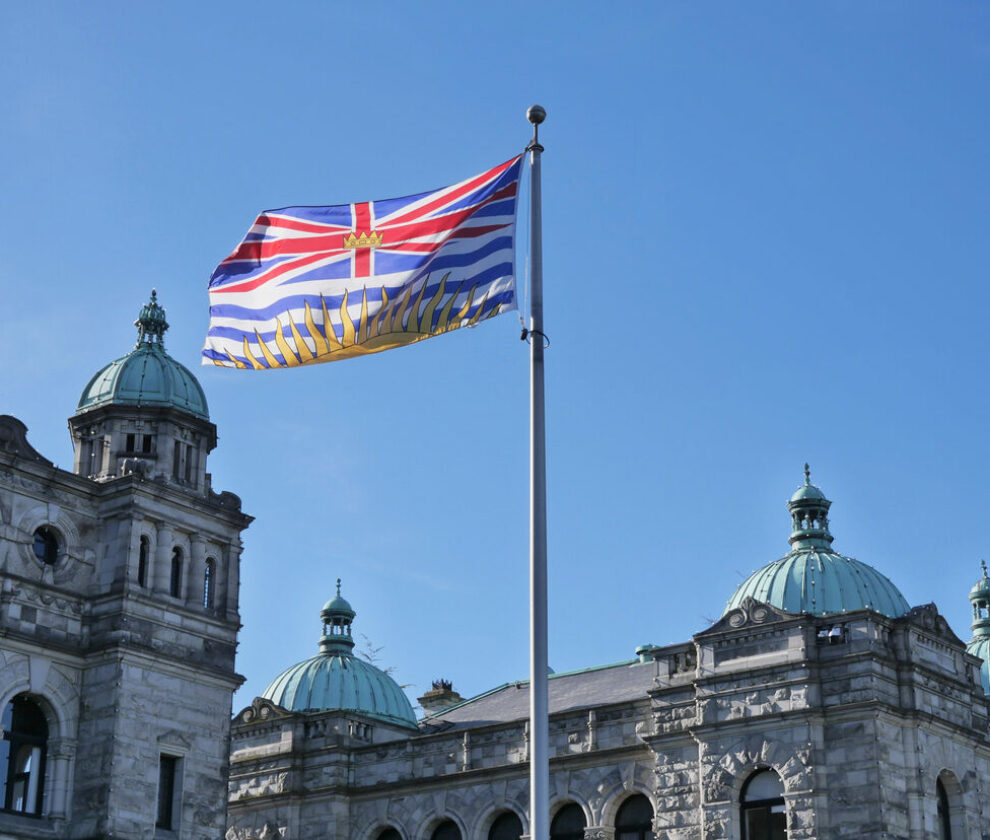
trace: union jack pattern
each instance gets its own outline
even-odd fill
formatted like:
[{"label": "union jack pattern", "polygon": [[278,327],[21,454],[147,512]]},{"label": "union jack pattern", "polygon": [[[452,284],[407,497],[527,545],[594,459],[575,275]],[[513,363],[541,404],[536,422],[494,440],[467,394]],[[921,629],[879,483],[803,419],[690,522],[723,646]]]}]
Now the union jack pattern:
[{"label": "union jack pattern", "polygon": [[210,280],[210,324],[203,352],[203,364],[253,369],[271,369],[348,358],[407,344],[468,325],[516,307],[513,263],[517,193],[522,159],[520,155],[488,171],[449,187],[408,197],[335,206],[281,208],[260,214],[237,249],[216,268]]}]

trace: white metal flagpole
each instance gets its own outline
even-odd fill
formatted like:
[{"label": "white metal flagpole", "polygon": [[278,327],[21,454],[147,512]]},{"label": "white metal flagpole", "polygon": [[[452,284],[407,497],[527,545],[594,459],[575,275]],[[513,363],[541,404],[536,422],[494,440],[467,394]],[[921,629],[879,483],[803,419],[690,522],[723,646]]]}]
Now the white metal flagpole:
[{"label": "white metal flagpole", "polygon": [[546,473],[545,438],[544,369],[545,336],[543,332],[541,197],[540,162],[543,147],[538,140],[538,127],[546,118],[546,110],[537,104],[527,110],[527,118],[533,125],[533,139],[527,148],[530,153],[531,191],[530,237],[531,309],[528,333],[531,346],[531,466],[530,621],[530,839],[549,840],[549,767],[547,581]]}]

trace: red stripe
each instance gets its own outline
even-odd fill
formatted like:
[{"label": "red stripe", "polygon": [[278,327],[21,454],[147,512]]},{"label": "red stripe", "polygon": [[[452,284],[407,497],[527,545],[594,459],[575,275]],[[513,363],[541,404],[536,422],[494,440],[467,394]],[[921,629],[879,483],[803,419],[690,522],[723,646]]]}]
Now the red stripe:
[{"label": "red stripe", "polygon": [[427,204],[419,207],[409,213],[394,220],[390,224],[394,225],[404,223],[440,207],[451,203],[455,200],[473,191],[486,182],[492,180],[514,164],[522,156],[520,155],[508,161],[483,174],[471,179],[455,189],[450,189],[438,198]]},{"label": "red stripe", "polygon": [[211,293],[229,293],[248,292],[265,284],[296,268],[304,267],[328,258],[335,254],[328,252],[304,256],[279,264],[248,280],[238,283],[227,284],[210,290]]}]

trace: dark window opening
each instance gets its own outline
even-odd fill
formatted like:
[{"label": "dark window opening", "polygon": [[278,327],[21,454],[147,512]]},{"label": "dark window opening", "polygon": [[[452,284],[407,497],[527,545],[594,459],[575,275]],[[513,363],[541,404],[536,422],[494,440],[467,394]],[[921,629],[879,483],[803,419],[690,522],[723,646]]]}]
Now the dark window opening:
[{"label": "dark window opening", "polygon": [[937,810],[939,834],[939,840],[952,840],[952,835],[950,815],[950,807],[947,792],[940,778],[936,782],[937,806]]},{"label": "dark window opening", "polygon": [[551,822],[550,831],[550,840],[583,840],[586,821],[584,813],[580,806],[575,803],[570,803],[563,806],[556,814]]},{"label": "dark window opening", "polygon": [[181,549],[174,547],[171,565],[170,580],[170,595],[177,598],[181,596],[182,578],[182,563],[183,561]]},{"label": "dark window opening", "polygon": [[139,554],[137,578],[138,585],[143,588],[147,588],[147,577],[150,547],[150,543],[147,536],[141,536],[139,547]]},{"label": "dark window opening", "polygon": [[440,823],[433,832],[431,836],[431,840],[461,840],[461,834],[459,829],[453,821],[448,819]]},{"label": "dark window opening", "polygon": [[3,733],[0,743],[0,790],[2,794],[2,806],[4,810],[31,815],[40,815],[42,811],[44,780],[48,732],[47,722],[39,706],[26,695],[19,695],[6,705],[0,723]]},{"label": "dark window opening", "polygon": [[393,827],[387,827],[380,832],[376,840],[402,840],[400,833]]},{"label": "dark window opening", "polygon": [[127,433],[125,441],[125,451],[128,453],[132,453],[136,451],[135,449],[136,435],[133,433]]},{"label": "dark window opening", "polygon": [[175,803],[176,781],[179,758],[162,754],[159,763],[159,779],[156,827],[169,830],[173,829],[175,821]]},{"label": "dark window opening", "polygon": [[153,449],[154,435],[142,435],[142,453],[147,454],[151,454]]},{"label": "dark window opening", "polygon": [[654,814],[652,805],[647,797],[642,794],[637,794],[626,799],[620,807],[616,817],[616,840],[653,840],[653,830],[652,826]]},{"label": "dark window opening", "polygon": [[496,818],[491,827],[488,834],[488,840],[520,840],[523,832],[523,827],[520,819],[514,812],[505,812]]},{"label": "dark window opening", "polygon": [[57,536],[53,529],[48,526],[41,526],[34,531],[33,549],[35,556],[43,564],[52,566],[56,564],[58,559],[59,545]]},{"label": "dark window opening", "polygon": [[787,836],[785,803],[783,797],[784,789],[783,784],[778,774],[772,770],[766,769],[757,772],[748,779],[742,791],[741,813],[743,825],[742,840],[786,840]]},{"label": "dark window opening", "polygon": [[181,443],[177,441],[174,441],[173,450],[173,466],[172,468],[173,478],[178,479],[180,478],[181,453]]}]

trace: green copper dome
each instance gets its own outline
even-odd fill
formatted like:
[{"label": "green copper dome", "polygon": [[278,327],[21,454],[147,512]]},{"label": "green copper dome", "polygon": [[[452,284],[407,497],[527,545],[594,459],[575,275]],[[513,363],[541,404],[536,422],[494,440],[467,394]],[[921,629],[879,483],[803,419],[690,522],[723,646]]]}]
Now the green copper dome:
[{"label": "green copper dome", "polygon": [[261,696],[293,712],[351,711],[395,725],[417,729],[416,718],[410,702],[398,684],[390,676],[373,665],[353,655],[354,643],[351,634],[351,622],[356,614],[347,601],[340,596],[340,582],[338,578],[336,597],[325,605],[321,612],[323,631],[319,642],[320,653],[285,670],[265,690]]},{"label": "green copper dome", "polygon": [[889,579],[870,566],[855,559],[838,554],[831,550],[832,536],[828,529],[828,513],[831,503],[818,488],[810,483],[810,471],[805,464],[805,484],[794,493],[787,505],[792,517],[791,551],[782,558],[754,572],[737,589],[729,601],[723,614],[739,607],[747,596],[791,613],[809,613],[815,615],[829,615],[864,609],[870,609],[890,617],[898,617],[909,611],[909,605],[897,588]]},{"label": "green copper dome", "polygon": [[990,695],[990,647],[990,581],[986,563],[981,560],[982,577],[971,589],[969,596],[972,605],[973,621],[971,626],[974,634],[973,639],[967,644],[967,651],[983,660],[981,668],[981,680],[985,694]]},{"label": "green copper dome", "polygon": [[148,407],[174,407],[204,420],[210,420],[204,391],[191,372],[165,352],[163,336],[168,327],[165,317],[165,310],[158,304],[156,291],[152,289],[151,300],[142,309],[135,324],[138,328],[138,341],[134,349],[125,356],[110,363],[95,374],[84,389],[77,406],[76,414],[106,405],[122,405]]}]

